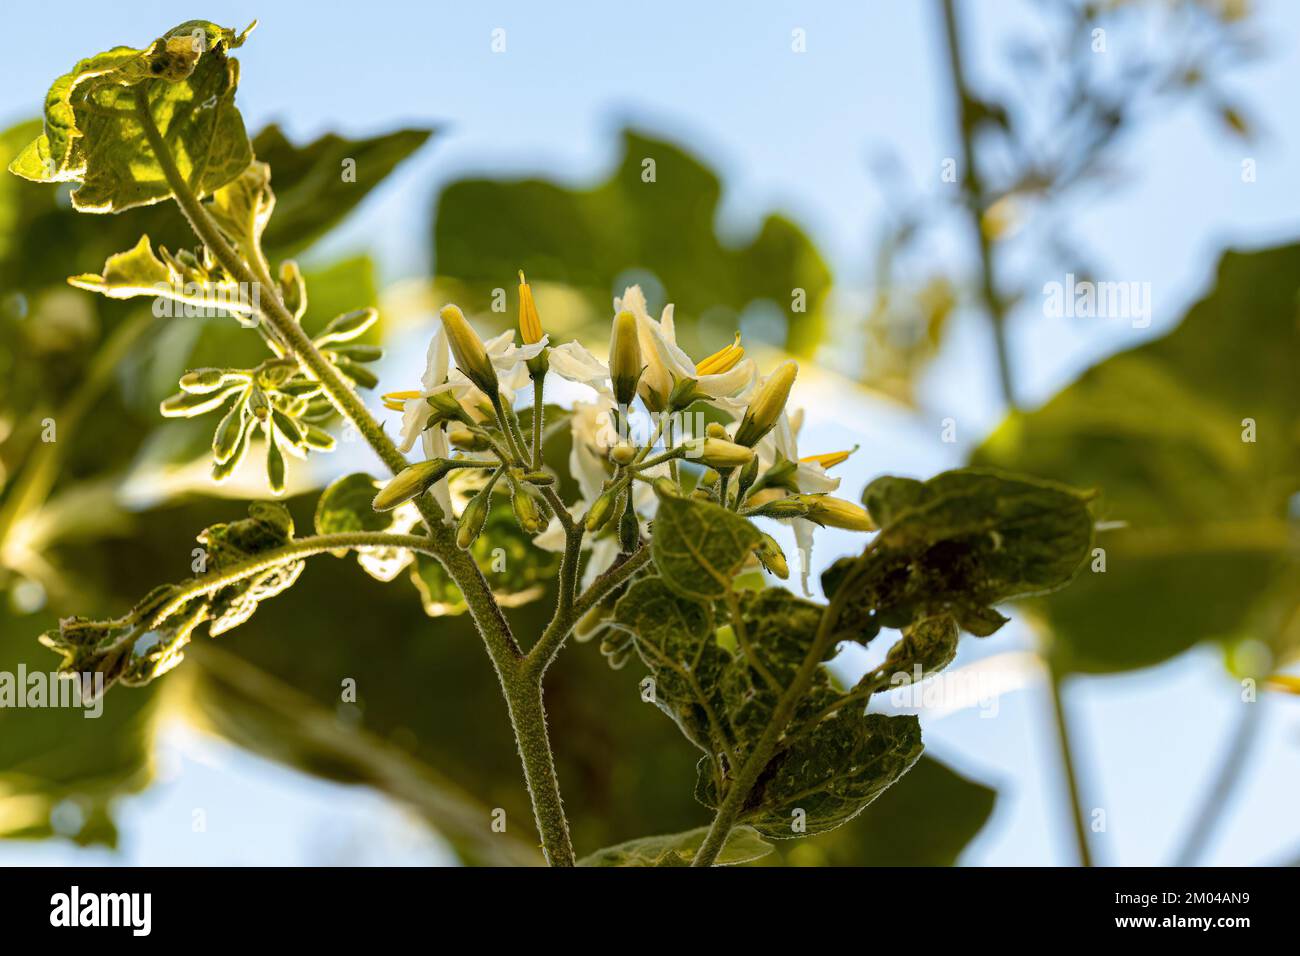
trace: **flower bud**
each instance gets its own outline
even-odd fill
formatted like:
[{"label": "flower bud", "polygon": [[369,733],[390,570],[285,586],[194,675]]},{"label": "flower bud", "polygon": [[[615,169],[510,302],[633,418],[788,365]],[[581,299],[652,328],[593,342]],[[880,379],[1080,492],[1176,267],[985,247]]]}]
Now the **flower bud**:
[{"label": "flower bud", "polygon": [[616,485],[605,491],[593,502],[586,516],[585,525],[588,531],[596,531],[609,521],[615,509],[621,488],[617,483]]},{"label": "flower bud", "polygon": [[456,305],[447,305],[439,313],[458,367],[463,374],[491,399],[498,393],[498,382],[495,370],[485,350],[484,345],[465,318],[462,311]]},{"label": "flower bud", "polygon": [[775,426],[785,408],[790,391],[798,372],[798,364],[791,360],[784,363],[758,388],[744,414],[734,440],[739,444],[752,447]]},{"label": "flower bud", "polygon": [[546,527],[547,521],[543,516],[534,493],[525,484],[517,482],[512,477],[512,504],[516,519],[522,530],[529,535],[539,534]]},{"label": "flower bud", "polygon": [[459,548],[466,551],[482,531],[486,523],[490,510],[493,487],[496,475],[467,503],[458,521],[456,532],[456,541]]},{"label": "flower bud", "polygon": [[372,508],[378,512],[390,511],[405,502],[413,499],[424,493],[428,488],[448,474],[452,469],[452,463],[447,459],[436,458],[411,465],[401,471],[377,494],[372,503]]},{"label": "flower bud", "polygon": [[677,498],[681,497],[681,491],[678,485],[669,478],[665,476],[656,477],[652,482],[652,487],[655,493],[660,499],[669,498]]},{"label": "flower bud", "polygon": [[611,339],[609,369],[616,401],[621,406],[630,405],[635,398],[638,384],[643,368],[635,317],[632,312],[625,310],[618,313],[614,320]]},{"label": "flower bud", "polygon": [[282,300],[285,306],[293,315],[296,320],[301,320],[306,311],[308,301],[305,280],[296,262],[292,260],[286,260],[281,263],[278,283]]},{"label": "flower bud", "polygon": [[789,575],[789,568],[784,554],[778,543],[768,533],[761,533],[760,543],[755,553],[763,567],[784,581]]},{"label": "flower bud", "polygon": [[530,484],[541,486],[548,486],[555,484],[555,476],[549,472],[541,471],[530,471],[522,475],[522,479]]},{"label": "flower bud", "polygon": [[621,550],[625,553],[632,553],[640,543],[640,527],[639,522],[632,499],[632,495],[629,493],[626,506],[620,519],[619,536]]},{"label": "flower bud", "polygon": [[534,300],[532,292],[521,269],[519,273],[519,328],[522,340],[525,345],[535,344],[543,338],[543,332],[539,315]]},{"label": "flower bud", "polygon": [[706,436],[719,439],[730,440],[730,437],[727,432],[725,427],[719,423],[715,422],[711,422],[706,427]]},{"label": "flower bud", "polygon": [[846,500],[822,494],[792,496],[809,505],[807,518],[822,525],[856,531],[874,531],[877,527],[864,508]]},{"label": "flower bud", "polygon": [[688,458],[696,459],[715,469],[731,469],[746,465],[755,455],[753,449],[721,438],[706,437],[702,439],[694,439],[686,444]]},{"label": "flower bud", "polygon": [[628,442],[623,441],[617,444],[611,448],[609,455],[610,459],[619,465],[628,465],[634,460],[637,450],[635,446]]},{"label": "flower bud", "polygon": [[453,448],[472,452],[485,451],[490,447],[486,438],[473,432],[467,428],[461,427],[448,430],[448,440]]}]

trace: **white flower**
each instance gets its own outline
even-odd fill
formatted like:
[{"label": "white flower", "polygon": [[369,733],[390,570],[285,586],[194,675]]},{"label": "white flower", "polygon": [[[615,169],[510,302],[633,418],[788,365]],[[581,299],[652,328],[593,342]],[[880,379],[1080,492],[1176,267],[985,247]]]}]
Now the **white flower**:
[{"label": "white flower", "polygon": [[638,391],[647,408],[654,412],[662,411],[673,388],[678,381],[689,378],[696,379],[699,391],[712,398],[734,396],[746,390],[752,383],[756,369],[752,359],[741,359],[742,350],[735,346],[735,358],[721,372],[700,374],[698,367],[676,343],[672,303],[665,306],[658,321],[649,316],[645,296],[638,285],[626,289],[622,297],[615,297],[614,312],[628,310],[636,317],[638,336],[642,360],[645,365]]}]

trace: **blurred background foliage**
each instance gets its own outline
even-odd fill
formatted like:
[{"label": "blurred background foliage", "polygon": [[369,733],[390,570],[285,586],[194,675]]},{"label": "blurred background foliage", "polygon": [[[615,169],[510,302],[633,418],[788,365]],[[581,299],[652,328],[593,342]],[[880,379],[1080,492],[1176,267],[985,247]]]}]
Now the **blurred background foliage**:
[{"label": "blurred background foliage", "polygon": [[[1023,79],[1014,89],[976,90],[963,71],[952,5],[946,3],[958,138],[958,188],[918,192],[895,177],[888,157],[876,163],[882,188],[892,193],[891,211],[864,255],[872,261],[874,296],[859,310],[835,298],[832,273],[810,237],[792,219],[769,214],[748,241],[720,237],[715,224],[723,185],[710,164],[679,145],[630,127],[620,132],[621,154],[606,177],[577,187],[543,179],[466,177],[436,195],[429,277],[390,297],[372,342],[389,341],[402,329],[427,325],[431,302],[453,297],[485,327],[509,328],[514,313],[493,308],[520,267],[537,283],[548,330],[602,347],[612,294],[640,281],[655,311],[671,300],[686,351],[698,358],[730,340],[734,328],[750,342],[815,361],[904,403],[949,333],[954,315],[980,313],[1000,340],[1006,320],[1028,307],[1043,274],[1090,274],[1087,254],[1059,227],[1068,199],[1120,181],[1115,147],[1153,112],[1194,99],[1234,137],[1252,134],[1252,122],[1218,79],[1252,52],[1238,4],[1043,3],[1041,20],[1008,53]],[[1219,642],[1233,677],[1254,677],[1263,683],[1300,654],[1297,491],[1300,490],[1300,246],[1226,255],[1204,299],[1164,337],[1103,360],[1038,409],[1018,410],[1014,374],[1003,348],[1008,416],[971,460],[1098,489],[1106,570],[1026,609],[1045,634],[1044,653],[1058,675],[1112,673],[1150,666],[1202,642]],[[0,839],[61,836],[86,844],[115,844],[114,801],[152,780],[154,734],[168,715],[179,715],[267,759],[334,782],[366,784],[413,808],[469,864],[540,862],[529,827],[485,835],[491,808],[504,807],[512,820],[530,819],[496,682],[477,640],[436,571],[421,565],[388,586],[359,573],[353,560],[315,559],[291,593],[218,642],[195,641],[182,668],[144,690],[117,690],[97,721],[71,710],[0,710]],[[243,504],[213,496],[203,423],[162,421],[156,407],[185,368],[261,357],[256,338],[229,321],[166,321],[136,302],[117,302],[71,290],[64,278],[131,246],[142,232],[171,249],[194,244],[170,203],[109,217],[73,214],[64,191],[0,176],[0,670],[50,670],[53,658],[34,641],[60,614],[119,614],[159,581],[187,575],[195,532],[243,514]],[[674,728],[638,696],[636,667],[611,672],[593,644],[572,645],[551,672],[546,695],[561,778],[578,848],[700,826],[707,814],[693,800],[694,760]],[[997,793],[930,757],[844,829],[780,846],[766,864],[952,864],[992,815]],[[263,129],[255,153],[272,165],[278,211],[265,235],[270,260],[308,253],[430,135],[424,128],[361,139],[328,135],[296,145],[275,125]],[[306,326],[316,329],[338,312],[380,302],[377,264],[361,254],[315,263]],[[1167,39],[1147,46],[1119,73],[1099,74],[1086,41],[1097,28],[1131,36],[1147,17]],[[331,475],[300,468],[288,499],[300,527],[310,527],[317,491]],[[538,634],[551,606],[548,592],[507,614],[522,634]],[[974,271],[947,254],[938,235],[966,228],[978,254]],[[34,136],[34,122],[0,133],[0,163]],[[236,477],[220,488],[225,499],[265,494],[258,482]],[[357,703],[340,703],[340,681],[356,680]],[[340,162],[356,158],[357,180],[343,184]],[[561,428],[547,449],[562,460],[567,437]],[[53,419],[57,442],[41,441],[42,422]],[[1246,419],[1255,422],[1255,443],[1242,441]]]}]

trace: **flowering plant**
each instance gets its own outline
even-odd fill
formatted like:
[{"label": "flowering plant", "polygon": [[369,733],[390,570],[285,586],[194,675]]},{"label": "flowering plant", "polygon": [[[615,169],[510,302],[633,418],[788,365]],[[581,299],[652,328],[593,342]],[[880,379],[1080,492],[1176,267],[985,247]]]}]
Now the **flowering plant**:
[{"label": "flowering plant", "polygon": [[[1093,535],[1086,495],[1059,485],[983,470],[958,470],[928,480],[877,477],[857,502],[833,495],[847,450],[800,457],[792,396],[799,367],[787,360],[764,375],[736,340],[696,362],[677,343],[671,305],[655,320],[635,285],[614,301],[606,360],[576,342],[552,342],[527,280],[520,274],[518,328],[484,341],[457,305],[444,305],[433,328],[421,387],[384,393],[384,408],[401,416],[396,443],[361,397],[380,383],[371,366],[381,350],[356,341],[378,318],[373,308],[344,313],[312,336],[302,328],[309,290],[294,262],[269,263],[260,238],[275,209],[271,167],[255,158],[234,99],[240,70],[230,54],[249,34],[191,20],[140,49],[120,47],[84,60],[54,83],[46,102],[44,132],[11,164],[11,172],[37,182],[75,182],[74,207],[101,214],[174,199],[201,243],[195,252],[155,249],[148,238],[108,260],[101,275],[73,277],[72,285],[114,298],[150,296],[215,310],[248,326],[269,352],[256,367],[191,369],[161,409],[163,416],[218,414],[212,441],[213,480],[223,481],[259,446],[272,497],[286,489],[287,460],[332,450],[331,424],[344,417],[364,438],[390,476],[348,475],[321,493],[313,535],[299,536],[287,509],[275,501],[253,502],[248,518],[208,527],[197,536],[207,559],[194,578],[156,588],[118,619],[68,618],[42,637],[69,674],[99,674],[106,684],[143,685],[175,667],[201,627],[213,638],[248,620],[260,603],[292,587],[312,555],[358,553],[363,569],[385,581],[414,560],[431,560],[472,617],[500,681],[543,849],[552,865],[577,864],[548,737],[543,700],[544,676],[570,637],[592,638],[614,668],[636,659],[648,671],[640,689],[700,751],[696,795],[713,819],[694,831],[619,844],[582,858],[592,864],[710,865],[755,860],[776,840],[829,830],[854,817],[917,762],[923,748],[917,718],[867,712],[874,693],[940,671],[954,656],[959,630],[986,637],[1007,621],[992,605],[1065,586],[1088,554]],[[844,643],[870,644],[884,628],[899,632],[883,663],[850,688],[838,686],[824,666]],[[820,577],[825,603],[811,598],[811,547],[816,529],[825,525],[871,535],[857,554],[835,561]],[[554,611],[542,633],[521,642],[502,609],[537,595],[553,575]],[[773,583],[791,576],[788,558],[770,531],[785,522],[794,528],[801,595]],[[483,566],[483,546],[523,539],[515,569]],[[580,386],[585,397],[564,408],[546,403],[547,385],[561,379]],[[547,437],[559,428],[570,438],[566,459],[548,453]]]}]

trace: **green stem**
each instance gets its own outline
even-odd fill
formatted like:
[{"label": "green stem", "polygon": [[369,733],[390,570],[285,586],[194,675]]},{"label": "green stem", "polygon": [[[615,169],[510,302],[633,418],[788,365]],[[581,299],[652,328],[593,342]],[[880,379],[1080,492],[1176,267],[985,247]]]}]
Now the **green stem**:
[{"label": "green stem", "polygon": [[[491,660],[507,700],[539,831],[553,865],[573,864],[573,857],[542,713],[540,682],[526,692],[521,690],[523,654],[476,561],[455,545],[454,532],[431,495],[424,495],[415,501],[430,532],[426,543],[462,593]],[[144,97],[136,97],[136,113],[146,137],[180,207],[195,233],[236,281],[264,289],[262,316],[318,382],[329,399],[356,427],[393,475],[401,471],[409,463],[330,361],[324,357],[284,305],[277,288],[264,267],[253,268],[233,250],[182,175],[154,120]],[[540,721],[526,727],[523,722],[536,718]]]},{"label": "green stem", "polygon": [[1088,834],[1088,829],[1074,759],[1069,728],[1062,697],[1062,675],[1049,663],[1048,682],[1056,732],[1056,741],[1060,757],[1065,786],[1068,792],[1079,862],[1080,866],[1089,867],[1093,865]]},{"label": "green stem", "polygon": [[544,389],[544,373],[532,376],[534,399],[532,421],[532,468],[536,471],[541,469],[544,463],[543,452]]}]

